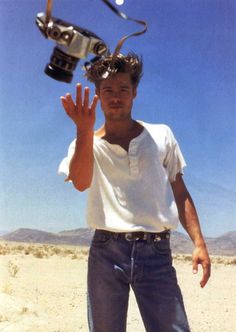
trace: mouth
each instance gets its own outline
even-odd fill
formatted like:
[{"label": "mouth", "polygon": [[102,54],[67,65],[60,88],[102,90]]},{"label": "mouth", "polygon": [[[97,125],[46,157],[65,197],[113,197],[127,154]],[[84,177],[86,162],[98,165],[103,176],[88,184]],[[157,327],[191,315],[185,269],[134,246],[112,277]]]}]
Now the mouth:
[{"label": "mouth", "polygon": [[123,105],[121,104],[110,104],[109,107],[114,109],[118,109],[123,107]]}]

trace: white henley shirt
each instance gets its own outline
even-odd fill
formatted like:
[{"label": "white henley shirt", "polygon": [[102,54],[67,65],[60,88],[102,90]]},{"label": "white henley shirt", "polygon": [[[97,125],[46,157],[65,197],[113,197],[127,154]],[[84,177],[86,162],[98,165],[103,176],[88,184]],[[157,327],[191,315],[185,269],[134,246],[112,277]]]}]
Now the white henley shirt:
[{"label": "white henley shirt", "polygon": [[[159,124],[148,124],[142,122],[144,129],[140,135],[130,141],[128,152],[118,145],[109,143],[104,139],[94,136],[94,167],[92,183],[89,189],[87,212],[87,222],[88,226],[94,229],[103,229],[115,232],[132,232],[137,231],[156,232],[160,232],[167,229],[175,229],[179,221],[177,208],[170,183],[175,180],[177,173],[183,173],[183,169],[186,165],[178,144],[171,130],[168,126]],[[67,157],[63,159],[59,167],[59,172],[68,175],[69,169],[69,164],[74,152],[75,146],[75,139],[70,145]]]}]

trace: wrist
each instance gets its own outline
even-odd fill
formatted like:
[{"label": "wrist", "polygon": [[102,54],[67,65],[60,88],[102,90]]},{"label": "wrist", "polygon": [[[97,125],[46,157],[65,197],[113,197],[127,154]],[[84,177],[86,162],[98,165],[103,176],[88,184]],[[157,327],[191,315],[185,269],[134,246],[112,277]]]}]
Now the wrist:
[{"label": "wrist", "polygon": [[206,244],[204,240],[205,239],[197,239],[199,240],[195,240],[194,243],[195,248],[206,248]]},{"label": "wrist", "polygon": [[94,133],[93,129],[86,129],[82,130],[77,127],[77,133],[76,131],[77,137],[77,139],[83,137],[87,137],[85,136],[89,137],[94,135]]}]

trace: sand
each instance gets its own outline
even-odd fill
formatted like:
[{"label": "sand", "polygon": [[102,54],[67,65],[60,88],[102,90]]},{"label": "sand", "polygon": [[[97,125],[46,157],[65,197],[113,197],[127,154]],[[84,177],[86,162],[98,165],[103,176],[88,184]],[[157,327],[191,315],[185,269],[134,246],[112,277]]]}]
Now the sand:
[{"label": "sand", "polygon": [[[67,332],[88,331],[87,325],[86,292],[87,250],[78,248],[63,250],[53,247],[40,247],[34,246],[34,251],[27,245],[18,245],[18,250],[13,250],[11,244],[0,244],[0,286],[0,332]],[[221,264],[215,262],[212,267],[212,277],[205,288],[201,289],[199,285],[200,275],[193,275],[191,269],[191,263],[182,259],[175,259],[174,264],[177,271],[178,278],[183,294],[192,332],[236,332],[236,264],[228,264],[222,257]],[[145,332],[132,292],[129,307],[127,332]],[[1,249],[6,247],[8,250]]]}]

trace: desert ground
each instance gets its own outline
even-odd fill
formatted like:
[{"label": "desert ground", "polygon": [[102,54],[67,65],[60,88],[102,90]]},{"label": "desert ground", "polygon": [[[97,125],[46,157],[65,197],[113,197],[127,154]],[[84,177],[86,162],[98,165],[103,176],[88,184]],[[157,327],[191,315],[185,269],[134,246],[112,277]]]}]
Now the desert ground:
[{"label": "desert ground", "polygon": [[[64,246],[29,244],[6,242],[0,242],[0,332],[87,332],[86,293],[86,281],[88,248]],[[174,265],[176,269],[180,286],[182,290],[192,332],[236,332],[236,257],[212,257],[213,262],[211,279],[204,289],[200,288],[199,283],[201,271],[196,275],[192,275],[191,264],[191,257],[186,255],[174,255]],[[132,293],[131,291],[128,316],[127,332],[145,332],[144,328]]]}]

